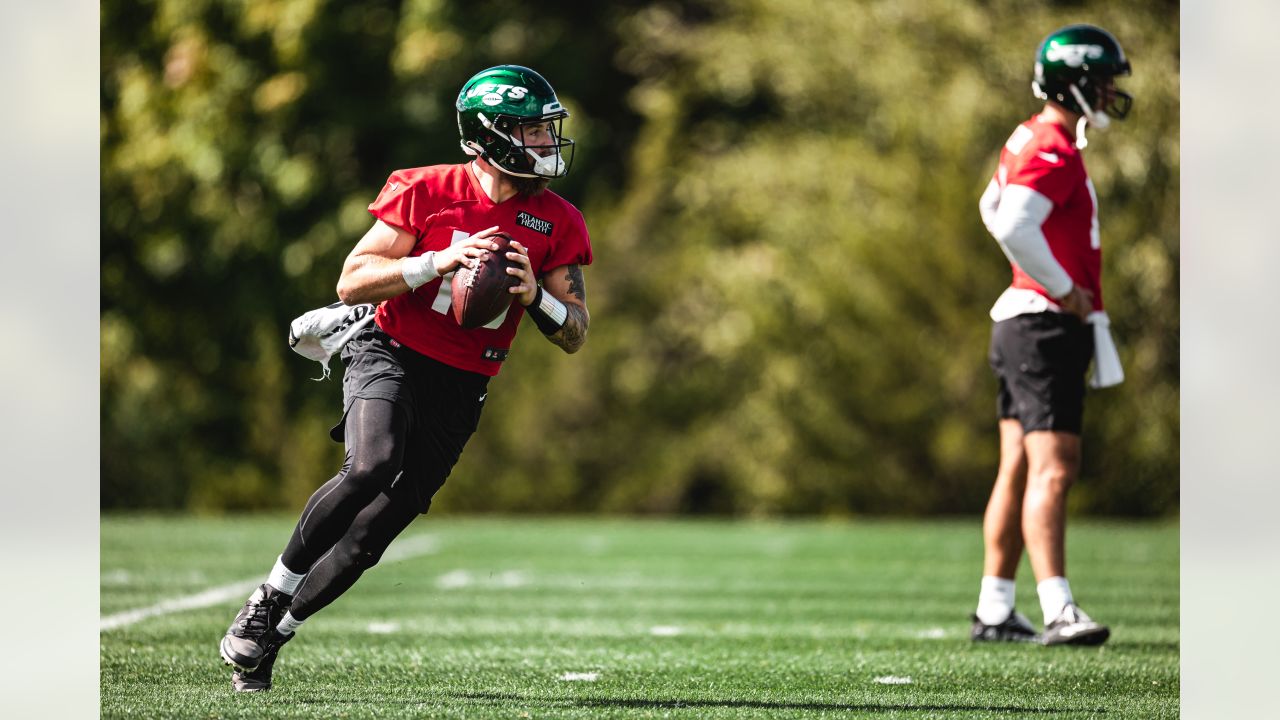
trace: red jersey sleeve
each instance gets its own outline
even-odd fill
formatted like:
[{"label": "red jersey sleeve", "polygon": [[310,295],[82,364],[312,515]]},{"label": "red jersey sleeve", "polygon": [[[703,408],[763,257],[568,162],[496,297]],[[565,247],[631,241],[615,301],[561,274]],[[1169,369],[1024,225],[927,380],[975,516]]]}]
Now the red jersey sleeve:
[{"label": "red jersey sleeve", "polygon": [[590,265],[593,259],[589,236],[583,216],[575,208],[571,208],[566,219],[566,231],[555,243],[544,259],[538,273],[542,274],[561,266],[574,264],[581,265]]},{"label": "red jersey sleeve", "polygon": [[424,183],[414,181],[408,178],[404,171],[397,171],[392,173],[377,198],[368,207],[369,212],[387,224],[400,228],[419,237],[425,232],[427,219],[435,210]]},{"label": "red jersey sleeve", "polygon": [[1032,189],[1047,197],[1057,206],[1063,205],[1083,180],[1084,168],[1078,155],[1067,155],[1047,150],[1028,148],[1009,171],[1005,184],[1021,185]]}]

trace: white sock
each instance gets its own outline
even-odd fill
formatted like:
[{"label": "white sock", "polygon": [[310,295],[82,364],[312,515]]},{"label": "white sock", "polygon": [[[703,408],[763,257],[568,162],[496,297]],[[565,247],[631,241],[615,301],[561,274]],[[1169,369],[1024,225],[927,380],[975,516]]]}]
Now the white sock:
[{"label": "white sock", "polygon": [[995,576],[984,576],[981,581],[980,594],[976,614],[981,622],[988,625],[997,625],[1005,621],[1010,615],[1014,608],[1016,581]]},{"label": "white sock", "polygon": [[1038,583],[1037,590],[1044,618],[1044,624],[1048,624],[1058,617],[1067,604],[1074,602],[1067,578],[1059,576],[1055,576],[1044,580]]},{"label": "white sock", "polygon": [[295,619],[288,610],[275,629],[282,634],[287,635],[292,635],[304,621]]},{"label": "white sock", "polygon": [[299,584],[305,576],[305,572],[301,574],[290,571],[282,562],[282,557],[278,557],[271,571],[267,580],[268,584],[280,591],[290,595],[294,594]]}]

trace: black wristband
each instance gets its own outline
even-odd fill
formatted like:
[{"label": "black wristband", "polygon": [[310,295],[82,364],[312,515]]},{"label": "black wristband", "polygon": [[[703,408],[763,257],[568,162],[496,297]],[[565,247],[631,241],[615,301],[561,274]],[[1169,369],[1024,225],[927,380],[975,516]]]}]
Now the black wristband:
[{"label": "black wristband", "polygon": [[541,332],[546,335],[553,335],[563,327],[567,319],[567,312],[563,304],[553,297],[545,293],[543,288],[539,286],[533,302],[526,309],[527,314],[532,318]]}]

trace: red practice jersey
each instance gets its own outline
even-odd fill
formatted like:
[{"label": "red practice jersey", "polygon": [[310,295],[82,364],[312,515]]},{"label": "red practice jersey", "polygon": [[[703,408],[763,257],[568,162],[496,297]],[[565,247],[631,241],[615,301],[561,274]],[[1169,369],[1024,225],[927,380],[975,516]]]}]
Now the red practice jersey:
[{"label": "red practice jersey", "polygon": [[[1004,144],[995,178],[1001,189],[1008,185],[1025,186],[1047,197],[1054,205],[1042,228],[1052,254],[1076,285],[1093,293],[1093,311],[1103,310],[1101,279],[1101,253],[1096,194],[1085,168],[1079,150],[1064,128],[1055,122],[1043,120],[1037,115],[1020,125]],[[1032,290],[1052,300],[1045,288],[1013,263],[1013,287]]]},{"label": "red practice jersey", "polygon": [[[539,279],[552,269],[569,264],[588,265],[593,257],[583,215],[570,203],[549,190],[536,197],[516,196],[496,205],[483,191],[467,164],[422,167],[395,171],[368,210],[381,221],[411,233],[418,239],[409,257],[443,249],[495,224],[527,248],[531,263]],[[374,321],[395,340],[424,355],[460,369],[492,376],[498,373],[525,311],[513,294],[511,307],[486,327],[464,330],[454,319],[451,308],[451,273],[379,304]]]}]

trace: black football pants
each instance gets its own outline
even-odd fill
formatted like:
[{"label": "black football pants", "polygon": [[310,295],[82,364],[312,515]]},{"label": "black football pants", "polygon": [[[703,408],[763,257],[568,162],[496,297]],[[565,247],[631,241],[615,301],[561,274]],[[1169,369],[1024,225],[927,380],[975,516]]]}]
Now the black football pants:
[{"label": "black football pants", "polygon": [[408,422],[405,409],[386,399],[355,399],[346,418],[346,457],[342,469],[310,497],[281,558],[290,571],[308,574],[297,590],[289,612],[297,619],[304,619],[332,602],[352,586],[365,570],[376,565],[393,539],[405,529],[424,509],[390,490],[402,467]]}]

